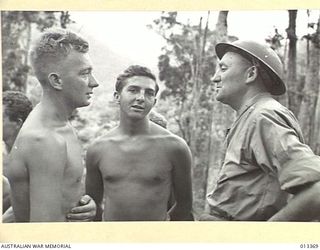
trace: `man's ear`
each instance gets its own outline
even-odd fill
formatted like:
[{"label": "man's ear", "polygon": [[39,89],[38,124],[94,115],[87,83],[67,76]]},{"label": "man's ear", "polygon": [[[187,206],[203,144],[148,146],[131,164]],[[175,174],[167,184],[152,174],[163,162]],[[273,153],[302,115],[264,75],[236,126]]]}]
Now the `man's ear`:
[{"label": "man's ear", "polygon": [[58,73],[51,73],[48,75],[48,79],[50,84],[54,89],[58,90],[62,90],[63,86],[63,85],[62,81]]},{"label": "man's ear", "polygon": [[113,95],[114,96],[114,100],[118,105],[120,102],[120,96],[119,92],[115,91]]},{"label": "man's ear", "polygon": [[256,66],[254,66],[250,67],[247,71],[247,76],[246,83],[249,83],[255,81],[258,75],[258,70]]}]

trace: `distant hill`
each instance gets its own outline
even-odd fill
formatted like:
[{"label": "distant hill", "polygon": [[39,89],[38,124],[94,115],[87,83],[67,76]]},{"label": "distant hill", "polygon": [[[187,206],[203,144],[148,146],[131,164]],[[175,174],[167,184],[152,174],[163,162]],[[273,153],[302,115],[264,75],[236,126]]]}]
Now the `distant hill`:
[{"label": "distant hill", "polygon": [[114,90],[114,86],[117,76],[121,73],[128,67],[134,64],[138,64],[146,66],[150,68],[154,72],[157,77],[158,73],[158,68],[153,68],[138,61],[133,58],[127,58],[120,55],[114,51],[109,48],[107,44],[100,41],[90,34],[86,34],[85,36],[90,43],[90,53],[92,61],[94,65],[94,73],[99,81],[100,85],[99,87],[100,91],[96,91],[98,97],[103,91],[105,96],[107,92],[106,98],[111,97]]},{"label": "distant hill", "polygon": [[[96,94],[99,95],[103,93],[106,97],[111,96],[114,90],[114,86],[117,76],[122,72],[129,66],[138,63],[128,58],[125,58],[119,55],[115,52],[108,48],[107,44],[104,44],[96,39],[92,36],[86,36],[90,44],[90,54],[94,67],[94,74],[98,80],[100,85],[99,87],[100,91],[96,91]],[[108,94],[105,93],[110,93],[110,95]]]},{"label": "distant hill", "polygon": [[[128,66],[135,64],[140,64],[149,67],[151,67],[132,58],[127,58],[110,49],[108,46],[108,44],[98,40],[92,35],[86,33],[82,35],[88,40],[90,44],[90,48],[89,52],[94,66],[94,74],[99,82],[99,87],[94,90],[93,106],[95,106],[94,102],[95,98],[104,99],[106,103],[110,102],[112,100],[113,96],[114,87],[117,76],[125,70]],[[36,103],[40,100],[41,90],[37,80],[36,80],[34,76],[30,75],[28,81],[28,86],[27,95]],[[79,31],[79,27],[75,24],[71,24],[68,28],[72,30]],[[32,33],[32,37],[39,37],[39,32],[37,29],[33,29]],[[158,68],[150,68],[158,77]],[[102,94],[103,97],[99,98]]]}]

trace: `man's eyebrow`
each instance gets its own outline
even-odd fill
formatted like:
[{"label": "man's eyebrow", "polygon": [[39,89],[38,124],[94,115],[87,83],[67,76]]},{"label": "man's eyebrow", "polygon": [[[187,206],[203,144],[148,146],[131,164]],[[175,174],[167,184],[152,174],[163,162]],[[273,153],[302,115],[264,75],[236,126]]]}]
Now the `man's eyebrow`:
[{"label": "man's eyebrow", "polygon": [[91,67],[86,67],[88,68],[84,68],[80,70],[80,73],[86,72],[87,71],[92,72],[93,68]]},{"label": "man's eyebrow", "polygon": [[140,86],[131,84],[132,85],[128,85],[128,88],[132,87],[133,88],[142,88]]},{"label": "man's eyebrow", "polygon": [[[133,84],[132,85],[128,85],[127,89],[128,88],[137,88],[141,89],[141,86]],[[155,92],[155,89],[149,88],[144,89],[147,91],[151,91]]]},{"label": "man's eyebrow", "polygon": [[145,89],[148,91],[152,91],[155,92],[155,89],[149,88]]}]

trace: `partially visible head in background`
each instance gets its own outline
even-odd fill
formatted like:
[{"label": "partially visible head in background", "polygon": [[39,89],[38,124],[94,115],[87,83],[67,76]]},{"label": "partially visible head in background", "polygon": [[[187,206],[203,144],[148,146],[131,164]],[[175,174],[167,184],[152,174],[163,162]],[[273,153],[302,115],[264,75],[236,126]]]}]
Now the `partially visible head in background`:
[{"label": "partially visible head in background", "polygon": [[31,102],[26,95],[21,92],[15,91],[4,91],[3,94],[2,101],[3,107],[2,105],[3,111],[3,139],[6,143],[6,144],[10,143],[14,141],[22,125],[28,116],[31,111],[33,107]]}]

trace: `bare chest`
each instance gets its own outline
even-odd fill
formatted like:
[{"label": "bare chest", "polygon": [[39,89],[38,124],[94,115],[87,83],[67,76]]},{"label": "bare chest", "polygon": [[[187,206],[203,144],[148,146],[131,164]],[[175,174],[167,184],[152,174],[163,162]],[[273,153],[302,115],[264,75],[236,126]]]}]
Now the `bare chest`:
[{"label": "bare chest", "polygon": [[65,168],[65,178],[66,176],[69,180],[69,177],[76,179],[76,182],[80,181],[83,173],[84,167],[83,152],[82,148],[78,139],[74,133],[73,130],[69,129],[70,130],[64,131],[61,134],[65,140],[66,144],[67,156],[67,160]]},{"label": "bare chest", "polygon": [[103,176],[104,180],[110,183],[123,181],[130,182],[151,183],[149,184],[161,183],[170,180],[172,166],[166,149],[163,145],[155,143],[154,141],[150,142],[146,141],[147,142],[135,143],[113,143],[104,148],[104,153],[100,163],[100,169]]}]

